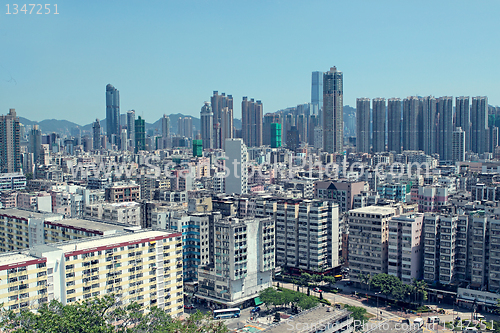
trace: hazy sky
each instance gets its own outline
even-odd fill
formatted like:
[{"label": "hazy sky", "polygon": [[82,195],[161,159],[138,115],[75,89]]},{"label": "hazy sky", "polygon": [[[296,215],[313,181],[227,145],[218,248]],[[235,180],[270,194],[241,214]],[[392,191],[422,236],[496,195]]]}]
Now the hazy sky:
[{"label": "hazy sky", "polygon": [[154,122],[164,113],[182,113],[197,116],[205,100],[209,100],[213,90],[234,95],[235,117],[240,117],[242,96],[262,100],[265,113],[310,101],[311,71],[326,71],[333,65],[344,73],[344,104],[354,106],[357,97],[405,97],[410,95],[463,96],[487,95],[491,105],[500,104],[499,22],[500,1],[332,1],[218,0],[134,1],[63,0],[58,2],[58,15],[16,14],[6,15],[5,0],[0,13],[0,114],[6,114],[9,108],[16,108],[18,115],[39,121],[50,118],[65,119],[82,124],[105,118],[105,86],[111,82],[120,92],[122,113],[133,108],[149,122]]}]

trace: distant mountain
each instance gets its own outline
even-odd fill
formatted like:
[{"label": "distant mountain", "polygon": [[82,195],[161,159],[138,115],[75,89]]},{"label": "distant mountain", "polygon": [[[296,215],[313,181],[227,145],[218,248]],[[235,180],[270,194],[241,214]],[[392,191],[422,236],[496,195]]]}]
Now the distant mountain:
[{"label": "distant mountain", "polygon": [[50,133],[54,132],[62,135],[66,135],[70,134],[70,130],[74,127],[79,126],[78,124],[65,120],[47,119],[40,122],[34,121],[21,117],[19,117],[20,121],[23,125],[38,125],[42,132],[43,133]]}]

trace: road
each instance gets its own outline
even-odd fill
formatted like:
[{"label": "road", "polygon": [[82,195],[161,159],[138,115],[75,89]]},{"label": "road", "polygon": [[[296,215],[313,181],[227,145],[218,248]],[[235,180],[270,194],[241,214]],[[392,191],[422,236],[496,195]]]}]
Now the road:
[{"label": "road", "polygon": [[[368,310],[366,311],[371,314],[377,318],[377,312],[379,320],[385,320],[389,319],[398,320],[402,320],[403,318],[388,311],[369,305],[363,303],[359,300],[355,300],[341,295],[333,293],[323,292],[323,298],[329,300],[332,304],[337,303],[347,304],[353,306],[362,307]],[[280,286],[289,289],[295,290],[296,286],[293,284],[280,282]],[[311,289],[311,295],[318,296],[319,298],[319,293],[313,292]],[[382,306],[383,301],[380,301],[380,305]]]}]

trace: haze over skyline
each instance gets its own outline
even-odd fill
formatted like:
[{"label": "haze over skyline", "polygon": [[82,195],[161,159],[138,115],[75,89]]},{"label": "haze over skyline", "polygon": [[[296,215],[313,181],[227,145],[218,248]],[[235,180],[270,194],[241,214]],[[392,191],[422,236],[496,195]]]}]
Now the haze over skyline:
[{"label": "haze over skyline", "polygon": [[494,43],[497,36],[496,15],[500,7],[500,2],[430,1],[409,2],[391,1],[366,2],[314,1],[309,2],[272,0],[247,2],[239,1],[108,1],[58,2],[58,15],[42,15],[28,14],[6,15],[5,5],[0,19],[0,38],[3,48],[0,58],[0,114],[7,114],[9,108],[15,108],[19,116],[39,121],[47,118],[66,119],[83,125],[106,117],[105,88],[108,82],[120,90],[120,113],[134,109],[149,122],[154,122],[164,114],[181,113],[198,117],[204,101],[208,101],[214,90],[233,95],[235,103],[235,118],[241,118],[241,100],[243,96],[262,100],[265,114],[310,101],[312,71],[327,71],[333,66],[344,73],[344,104],[355,107],[357,97],[405,97],[410,95],[459,96],[488,96],[489,104],[500,105],[500,94],[495,77],[499,76],[500,66],[496,58],[500,47]]}]

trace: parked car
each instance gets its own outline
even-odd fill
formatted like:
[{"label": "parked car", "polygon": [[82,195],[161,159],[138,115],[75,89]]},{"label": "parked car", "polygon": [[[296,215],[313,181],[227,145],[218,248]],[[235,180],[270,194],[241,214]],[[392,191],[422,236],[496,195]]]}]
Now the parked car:
[{"label": "parked car", "polygon": [[188,310],[195,309],[195,306],[192,304],[188,305],[184,305],[184,309]]},{"label": "parked car", "polygon": [[254,307],[251,311],[251,313],[256,313],[262,310],[261,309],[258,305],[257,307]]},{"label": "parked car", "polygon": [[316,288],[315,287],[313,291],[319,293],[324,292],[322,290],[317,287]]}]

